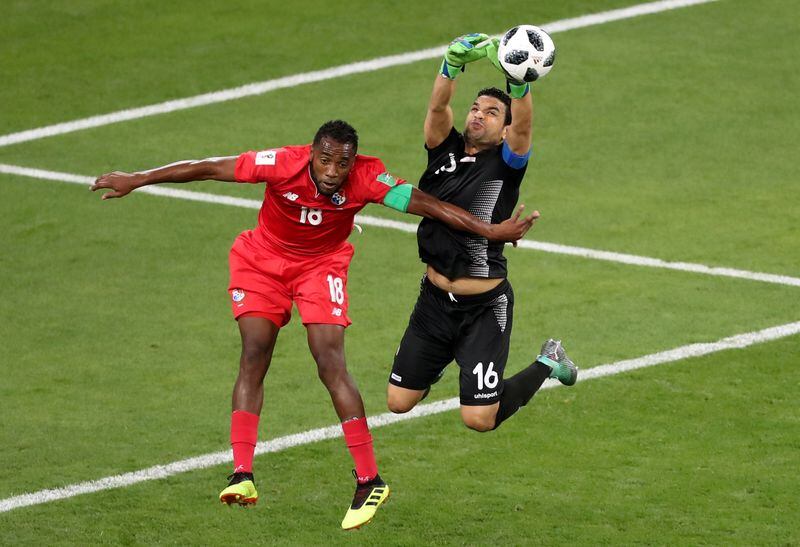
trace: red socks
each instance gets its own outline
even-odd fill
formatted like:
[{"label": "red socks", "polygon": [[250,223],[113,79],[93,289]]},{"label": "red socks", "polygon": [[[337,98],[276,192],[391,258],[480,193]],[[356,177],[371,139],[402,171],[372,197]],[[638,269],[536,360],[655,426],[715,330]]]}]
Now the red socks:
[{"label": "red socks", "polygon": [[[373,441],[365,417],[348,420],[341,424],[347,446],[354,461],[358,483],[364,483],[374,478],[378,473],[373,447]],[[231,445],[233,450],[234,472],[252,472],[252,466],[257,438],[259,416],[242,410],[235,410],[231,416]]]},{"label": "red socks", "polygon": [[231,416],[231,445],[233,450],[234,472],[245,472],[252,473],[252,464],[254,456],[254,452],[257,441],[257,435],[259,416],[242,410],[234,410]]},{"label": "red socks", "polygon": [[355,464],[357,479],[358,483],[364,483],[369,481],[378,474],[377,466],[374,455],[372,438],[367,423],[366,417],[362,417],[349,420],[341,424],[345,439],[346,444],[350,452]]}]

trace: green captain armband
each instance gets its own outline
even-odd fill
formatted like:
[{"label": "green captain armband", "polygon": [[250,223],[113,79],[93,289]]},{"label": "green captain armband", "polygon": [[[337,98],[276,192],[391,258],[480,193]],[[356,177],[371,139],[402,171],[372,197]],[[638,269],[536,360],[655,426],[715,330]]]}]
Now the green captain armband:
[{"label": "green captain armband", "polygon": [[384,198],[383,204],[388,207],[392,208],[403,213],[407,212],[412,193],[414,187],[410,184],[400,184],[391,188]]}]

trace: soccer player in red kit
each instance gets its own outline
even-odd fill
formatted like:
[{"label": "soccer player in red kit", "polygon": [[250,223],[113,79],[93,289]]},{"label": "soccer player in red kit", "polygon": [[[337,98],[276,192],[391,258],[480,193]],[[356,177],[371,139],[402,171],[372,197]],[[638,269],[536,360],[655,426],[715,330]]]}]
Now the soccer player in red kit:
[{"label": "soccer player in red kit", "polygon": [[248,183],[267,183],[257,228],[238,235],[230,252],[230,295],[233,314],[239,325],[242,342],[240,366],[232,397],[231,436],[234,470],[219,498],[225,504],[255,505],[258,496],[251,471],[263,398],[263,381],[269,367],[278,332],[289,321],[293,302],[297,307],[307,332],[308,345],[318,367],[318,375],[328,390],[342,426],[345,442],[355,463],[356,492],[341,526],[348,530],[368,523],[390,492],[378,472],[362,398],[345,365],[344,330],[351,322],[348,316],[347,273],[354,249],[347,239],[353,228],[355,214],[369,203],[381,203],[391,208],[441,221],[458,230],[469,231],[495,241],[516,241],[529,229],[539,213],[520,218],[520,213],[500,224],[488,224],[453,205],[439,201],[389,174],[379,158],[357,154],[358,139],[356,131],[343,120],[324,123],[310,145],[285,147],[197,161],[184,161],[145,171],[133,173],[115,172],[99,176],[91,190],[108,189],[102,199],[121,197],[142,186],[164,182],[185,182],[204,179]]}]

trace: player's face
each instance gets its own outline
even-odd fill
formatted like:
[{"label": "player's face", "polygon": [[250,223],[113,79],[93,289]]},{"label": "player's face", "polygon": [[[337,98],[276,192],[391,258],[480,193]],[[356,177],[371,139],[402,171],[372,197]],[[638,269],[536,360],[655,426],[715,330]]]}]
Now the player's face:
[{"label": "player's face", "polygon": [[506,105],[497,98],[488,96],[478,96],[472,105],[467,116],[464,136],[469,143],[480,145],[495,145],[501,143],[505,135],[505,123]]},{"label": "player's face", "polygon": [[312,178],[321,194],[328,196],[335,194],[346,180],[354,164],[356,156],[356,151],[351,143],[343,144],[324,136],[318,145],[312,146],[310,161]]}]

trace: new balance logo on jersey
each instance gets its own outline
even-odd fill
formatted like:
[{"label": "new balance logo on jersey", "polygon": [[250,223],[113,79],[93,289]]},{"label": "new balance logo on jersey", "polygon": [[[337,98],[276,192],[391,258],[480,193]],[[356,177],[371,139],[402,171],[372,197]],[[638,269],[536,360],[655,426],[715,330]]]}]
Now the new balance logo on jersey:
[{"label": "new balance logo on jersey", "polygon": [[449,164],[442,166],[435,171],[434,174],[437,175],[443,172],[451,173],[455,171],[457,166],[454,153],[449,153]]},{"label": "new balance logo on jersey", "polygon": [[266,151],[261,151],[256,154],[255,161],[256,165],[276,165],[276,150],[264,150]]},{"label": "new balance logo on jersey", "polygon": [[298,195],[292,192],[287,192],[282,196],[290,201],[294,201],[298,199],[299,197]]}]

